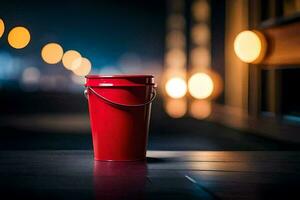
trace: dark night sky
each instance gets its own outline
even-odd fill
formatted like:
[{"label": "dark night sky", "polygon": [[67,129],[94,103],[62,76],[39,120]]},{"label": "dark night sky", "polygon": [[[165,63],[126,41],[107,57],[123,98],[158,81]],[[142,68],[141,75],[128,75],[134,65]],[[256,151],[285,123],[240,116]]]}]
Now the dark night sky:
[{"label": "dark night sky", "polygon": [[[6,32],[0,41],[0,50],[9,51],[20,56],[39,56],[41,47],[48,42],[59,42],[65,50],[72,49],[78,50],[92,61],[94,67],[101,67],[105,65],[115,65],[122,54],[127,53],[136,53],[143,59],[161,62],[163,58],[166,6],[164,1],[142,1],[136,0],[132,1],[93,1],[89,0],[69,1],[60,1],[56,0],[52,1],[22,1],[10,0],[8,1],[1,1],[0,16],[6,23]],[[10,48],[4,38],[7,36],[7,30],[17,25],[22,25],[29,28],[31,32],[32,40],[28,47],[22,50],[15,50]]]},{"label": "dark night sky", "polygon": [[[136,66],[143,70],[148,67],[145,71],[148,73],[157,73],[153,67],[161,68],[163,62],[165,43],[166,23],[167,9],[165,0],[155,0],[151,1],[135,0],[128,1],[116,0],[95,1],[91,0],[61,0],[43,1],[29,0],[25,1],[17,0],[6,0],[1,1],[0,12],[0,16],[4,21],[6,26],[6,30],[0,41],[0,65],[3,66],[7,63],[3,58],[1,62],[1,55],[8,53],[13,59],[18,61],[19,69],[10,69],[10,72],[19,71],[18,74],[11,75],[13,81],[19,81],[22,71],[27,67],[38,67],[43,75],[52,75],[59,74],[69,78],[70,74],[67,70],[64,70],[61,63],[55,66],[47,64],[42,60],[40,55],[41,49],[44,45],[50,42],[57,42],[61,44],[65,51],[72,49],[79,51],[83,57],[87,57],[92,63],[92,73],[100,73],[98,69],[111,66],[116,67],[121,67],[120,60],[124,55],[132,54],[137,56],[141,62],[135,66],[131,67],[129,73],[138,73],[141,71],[136,72]],[[224,13],[225,1],[211,0],[212,10],[211,30],[212,32],[212,68],[224,76]],[[31,31],[31,41],[27,47],[19,50],[11,48],[7,42],[7,34],[14,26],[25,26]],[[189,20],[191,14],[189,9],[192,1],[186,0],[186,19]],[[7,73],[2,70],[9,69],[6,67],[0,68],[0,88],[1,86],[1,78],[6,78]],[[120,73],[128,73],[127,69]],[[9,85],[15,85],[13,82]]]}]

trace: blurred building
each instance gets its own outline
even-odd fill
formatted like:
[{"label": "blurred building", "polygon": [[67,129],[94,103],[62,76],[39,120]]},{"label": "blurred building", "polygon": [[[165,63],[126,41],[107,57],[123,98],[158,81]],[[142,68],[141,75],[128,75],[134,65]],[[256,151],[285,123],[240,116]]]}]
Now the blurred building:
[{"label": "blurred building", "polygon": [[[46,130],[53,126],[52,121],[57,122],[55,115],[65,116],[68,126],[72,124],[72,116],[76,122],[83,121],[80,126],[73,129],[79,132],[89,132],[87,104],[83,94],[84,74],[155,74],[159,96],[153,108],[151,131],[171,135],[177,132],[183,133],[187,130],[196,135],[205,123],[215,123],[260,135],[287,141],[300,142],[297,133],[299,129],[300,113],[299,95],[297,91],[300,59],[298,52],[299,40],[300,4],[298,0],[265,1],[259,0],[198,0],[134,1],[130,3],[119,1],[62,1],[44,2],[28,1],[21,5],[19,1],[3,1],[0,11],[3,25],[0,41],[0,96],[2,123],[5,127],[8,120],[14,126],[27,124],[28,116],[38,118],[45,117],[45,121],[36,121]],[[26,44],[19,43],[11,32],[16,27],[25,27],[30,33]],[[80,54],[80,59],[67,60],[65,55],[71,50]],[[248,58],[248,52],[256,54],[259,59]],[[73,65],[83,66],[77,71]]]}]

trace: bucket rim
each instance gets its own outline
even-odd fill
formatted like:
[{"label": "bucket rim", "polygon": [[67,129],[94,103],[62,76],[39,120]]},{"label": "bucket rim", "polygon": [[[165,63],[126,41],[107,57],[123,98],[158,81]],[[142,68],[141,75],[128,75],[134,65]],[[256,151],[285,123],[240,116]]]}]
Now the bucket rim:
[{"label": "bucket rim", "polygon": [[154,76],[152,75],[134,74],[124,74],[108,75],[95,75],[91,74],[93,75],[87,75],[84,77],[90,79],[105,78],[144,78],[142,77],[147,78],[154,78]]},{"label": "bucket rim", "polygon": [[100,83],[97,85],[92,85],[84,84],[85,87],[90,87],[94,88],[101,87],[141,87],[152,86],[153,88],[157,88],[157,84],[156,83],[140,84],[121,84],[105,83]]}]

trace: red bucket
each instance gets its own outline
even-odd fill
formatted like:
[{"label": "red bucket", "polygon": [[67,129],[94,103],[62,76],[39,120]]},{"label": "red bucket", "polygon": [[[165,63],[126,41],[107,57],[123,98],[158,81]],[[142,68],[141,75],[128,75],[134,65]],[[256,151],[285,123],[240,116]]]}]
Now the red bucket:
[{"label": "red bucket", "polygon": [[151,102],[155,99],[156,93],[154,79],[153,75],[115,75],[111,76],[105,75],[88,75],[86,78],[86,88],[85,93],[88,99],[94,151],[94,159],[104,161],[128,161],[141,160],[145,159],[151,108]]}]

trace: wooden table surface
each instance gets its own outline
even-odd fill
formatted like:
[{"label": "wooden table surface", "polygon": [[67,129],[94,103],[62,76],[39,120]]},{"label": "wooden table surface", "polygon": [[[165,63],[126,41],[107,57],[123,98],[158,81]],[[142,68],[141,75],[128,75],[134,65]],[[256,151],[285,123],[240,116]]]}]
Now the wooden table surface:
[{"label": "wooden table surface", "polygon": [[299,191],[300,187],[300,152],[296,151],[176,151],[147,151],[147,162],[93,162],[92,151],[66,150],[68,151],[54,150],[48,151],[42,150],[40,151],[0,151],[0,188],[2,197],[17,198],[22,199],[26,198],[35,199],[162,199],[300,199]]}]

